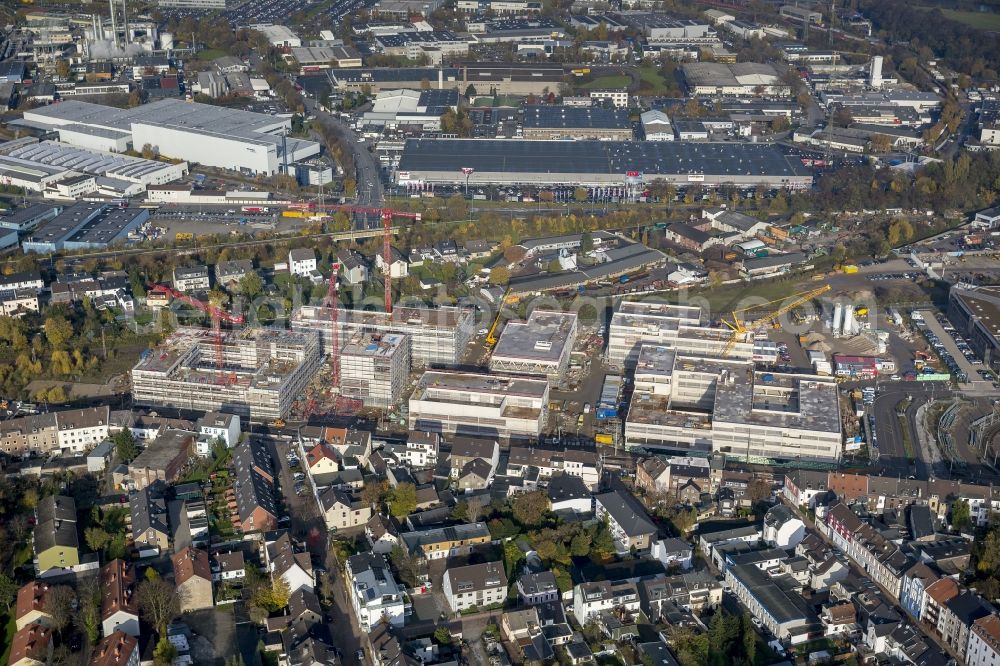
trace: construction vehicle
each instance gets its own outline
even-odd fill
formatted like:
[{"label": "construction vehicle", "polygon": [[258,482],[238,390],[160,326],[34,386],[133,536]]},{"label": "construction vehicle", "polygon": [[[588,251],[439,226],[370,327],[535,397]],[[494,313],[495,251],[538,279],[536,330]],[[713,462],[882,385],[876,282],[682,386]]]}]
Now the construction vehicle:
[{"label": "construction vehicle", "polygon": [[282,419],[278,418],[271,423],[271,427],[275,428],[280,429],[284,428],[286,426],[286,422]]},{"label": "construction vehicle", "polygon": [[[726,342],[721,355],[725,357],[730,353],[740,338],[760,326],[770,324],[776,321],[783,315],[791,311],[805,303],[831,290],[830,284],[826,284],[818,288],[793,295],[784,299],[778,299],[732,312],[732,321],[723,319],[722,323],[733,331]],[[754,309],[782,302],[786,303],[774,311],[755,321],[751,322],[744,321],[741,315],[750,309]]]},{"label": "construction vehicle", "polygon": [[193,232],[177,232],[175,235],[175,240],[180,241],[193,240],[194,236]]},{"label": "construction vehicle", "polygon": [[501,306],[498,308],[496,316],[487,334],[486,341],[487,347],[492,348],[497,343],[498,339],[496,336],[496,332],[499,325],[503,310],[502,305],[505,304],[510,293],[510,288],[509,286],[500,300]]},{"label": "construction vehicle", "polygon": [[851,264],[843,265],[840,269],[842,273],[847,274],[855,274],[859,272],[858,266]]},{"label": "construction vehicle", "polygon": [[613,445],[613,439],[612,435],[608,434],[596,434],[595,439],[596,443],[606,445]]},{"label": "construction vehicle", "polygon": [[868,307],[864,306],[859,306],[855,308],[855,315],[859,317],[865,317],[868,315],[869,311]]},{"label": "construction vehicle", "polygon": [[215,347],[216,365],[219,385],[236,383],[236,375],[225,376],[223,369],[223,356],[221,322],[225,322],[234,325],[241,325],[245,323],[245,318],[241,315],[232,315],[210,303],[206,303],[172,288],[161,284],[150,284],[147,289],[147,293],[162,293],[191,306],[207,314],[211,317],[215,341]]}]

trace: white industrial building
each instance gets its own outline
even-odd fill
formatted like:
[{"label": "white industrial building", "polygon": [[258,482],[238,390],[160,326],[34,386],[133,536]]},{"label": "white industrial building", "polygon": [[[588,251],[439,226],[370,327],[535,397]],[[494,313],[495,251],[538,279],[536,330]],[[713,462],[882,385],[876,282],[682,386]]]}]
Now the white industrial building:
[{"label": "white industrial building", "polygon": [[455,89],[443,90],[420,90],[400,89],[382,91],[377,94],[370,111],[365,112],[362,119],[363,124],[394,129],[400,125],[419,125],[426,131],[440,131],[441,127],[440,123],[441,117],[449,108],[457,112],[459,92]]},{"label": "white industrial building", "polygon": [[272,175],[284,170],[286,165],[318,155],[321,151],[319,143],[284,136],[291,128],[291,118],[188,102],[178,99],[165,99],[130,109],[122,109],[73,100],[27,111],[21,123],[34,128],[58,131],[63,142],[84,147],[113,151],[120,148],[123,136],[128,136],[128,145],[134,150],[140,150],[147,144],[164,156],[253,175]]},{"label": "white industrial building", "polygon": [[664,111],[654,109],[641,114],[640,118],[646,141],[674,141],[674,133],[670,118]]},{"label": "white industrial building", "polygon": [[4,155],[0,155],[0,182],[6,185],[17,187],[34,192],[41,192],[68,176],[76,175],[72,170],[60,167],[54,167]]},{"label": "white industrial building", "polygon": [[348,341],[341,353],[341,378],[340,387],[341,395],[361,400],[366,407],[387,408],[396,404],[406,387],[410,365],[409,336],[398,334],[367,333],[359,331]]},{"label": "white industrial building", "polygon": [[525,322],[507,322],[490,359],[490,371],[546,376],[553,383],[559,382],[566,377],[577,332],[578,318],[575,313],[569,313],[534,310]]},{"label": "white industrial building", "polygon": [[546,425],[548,413],[549,385],[547,380],[496,376],[478,373],[458,373],[427,371],[420,379],[409,400],[409,429],[413,431],[436,432],[448,435],[460,435],[506,439],[537,439]]},{"label": "white industrial building", "polygon": [[[632,368],[638,360],[641,345],[647,343],[684,353],[703,356],[718,356],[725,348],[732,334],[729,329],[708,327],[702,318],[700,307],[651,302],[622,301],[610,321],[607,354],[607,363],[614,368]],[[745,360],[753,358],[754,348],[751,334],[747,334],[733,344],[727,355],[728,359]]]},{"label": "white industrial building", "polygon": [[180,179],[189,172],[186,161],[174,164],[113,153],[99,148],[79,147],[53,141],[44,141],[34,143],[12,142],[0,145],[0,154],[50,167],[70,169],[76,172],[138,184],[145,186],[166,184]]},{"label": "white industrial building", "polygon": [[[395,307],[392,313],[343,309],[338,313],[339,337],[341,344],[360,331],[402,334],[409,338],[410,362],[415,367],[432,366],[453,366],[458,364],[465,349],[474,332],[474,312],[470,309],[445,306],[438,308],[406,307]],[[290,322],[292,331],[315,331],[319,333],[324,353],[329,353],[332,338],[331,313],[329,307],[311,306],[301,306],[293,311]]]}]

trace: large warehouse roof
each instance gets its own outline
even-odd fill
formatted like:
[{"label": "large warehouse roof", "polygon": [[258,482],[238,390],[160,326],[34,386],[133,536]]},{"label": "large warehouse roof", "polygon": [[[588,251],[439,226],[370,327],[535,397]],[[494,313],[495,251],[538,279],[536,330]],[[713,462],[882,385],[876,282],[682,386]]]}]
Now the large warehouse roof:
[{"label": "large warehouse roof", "polygon": [[489,174],[537,173],[587,175],[596,174],[622,176],[629,171],[641,171],[647,179],[680,175],[727,176],[739,181],[755,178],[809,178],[811,173],[799,160],[784,154],[778,147],[763,144],[686,142],[651,142],[617,143],[597,141],[464,140],[460,139],[411,139],[406,142],[399,166],[399,171],[420,174],[431,172],[453,172],[458,181],[463,167],[474,168],[476,180],[489,180]]},{"label": "large warehouse roof", "polygon": [[600,107],[582,107],[542,105],[531,105],[524,108],[523,124],[524,128],[557,129],[565,128],[582,129],[626,129],[631,127],[627,109],[607,109]]},{"label": "large warehouse roof", "polygon": [[9,152],[9,156],[55,167],[60,167],[94,175],[105,175],[135,182],[142,182],[144,177],[163,171],[169,171],[174,169],[173,165],[141,158],[74,147],[70,145],[49,141],[20,147]]}]

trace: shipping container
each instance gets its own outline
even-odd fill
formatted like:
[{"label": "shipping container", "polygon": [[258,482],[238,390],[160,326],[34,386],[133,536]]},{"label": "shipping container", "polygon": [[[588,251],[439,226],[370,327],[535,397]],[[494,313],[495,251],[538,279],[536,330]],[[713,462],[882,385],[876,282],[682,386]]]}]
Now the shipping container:
[{"label": "shipping container", "polygon": [[606,434],[599,434],[595,436],[595,440],[598,444],[609,445],[613,445],[613,439],[612,435]]}]

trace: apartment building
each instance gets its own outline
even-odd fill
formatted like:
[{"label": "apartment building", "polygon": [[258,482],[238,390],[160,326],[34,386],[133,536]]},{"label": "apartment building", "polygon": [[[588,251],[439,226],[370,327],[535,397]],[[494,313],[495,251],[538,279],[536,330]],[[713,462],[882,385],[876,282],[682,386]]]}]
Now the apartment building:
[{"label": "apartment building", "polygon": [[408,425],[410,430],[476,437],[537,440],[548,421],[549,385],[547,380],[518,377],[504,377],[478,373],[427,371],[419,380],[409,400]]},{"label": "apartment building", "polygon": [[35,510],[35,526],[32,531],[35,571],[41,576],[54,569],[60,570],[80,565],[79,540],[77,529],[77,512],[75,502],[71,496],[49,496],[40,500]]},{"label": "apartment building", "polygon": [[231,496],[236,508],[236,516],[241,530],[246,534],[264,531],[272,529],[277,525],[278,513],[276,495],[274,464],[268,451],[263,443],[255,440],[248,440],[234,449],[233,456],[234,477]]},{"label": "apartment building", "polygon": [[595,618],[604,612],[619,608],[634,612],[640,609],[640,598],[636,584],[626,581],[614,583],[608,580],[577,584],[573,591],[573,614],[580,626],[586,625],[588,621]]},{"label": "apartment building", "polygon": [[[339,339],[342,343],[360,332],[406,335],[409,339],[411,363],[413,367],[441,366],[454,366],[460,363],[462,355],[475,330],[474,312],[470,309],[446,306],[438,308],[404,307],[394,307],[391,313],[343,309],[338,313]],[[290,322],[291,328],[295,332],[314,331],[320,335],[322,350],[327,353],[332,342],[331,315],[328,307],[302,306],[293,311]]]},{"label": "apartment building", "polygon": [[319,501],[322,514],[328,530],[335,531],[341,531],[364,526],[372,517],[372,508],[360,498],[339,487],[332,486],[322,491],[319,495]]},{"label": "apartment building", "polygon": [[99,581],[101,590],[101,618],[103,635],[108,636],[116,630],[134,637],[139,637],[139,610],[135,594],[136,581],[134,571],[124,560],[116,559],[104,565],[100,571]]},{"label": "apartment building", "polygon": [[347,341],[341,352],[341,395],[360,400],[366,407],[387,408],[394,406],[400,398],[408,383],[410,364],[410,339],[406,335],[390,333],[368,333],[358,332]]},{"label": "apartment building", "polygon": [[970,631],[965,657],[967,666],[996,666],[1000,661],[1000,617],[994,614],[979,618],[974,622]]},{"label": "apartment building", "polygon": [[442,585],[444,594],[452,611],[457,613],[473,607],[483,608],[502,603],[506,597],[508,582],[503,562],[497,561],[450,568],[446,570]]},{"label": "apartment building", "polygon": [[607,519],[618,553],[624,554],[631,552],[633,548],[638,551],[648,551],[658,531],[656,525],[651,521],[642,505],[627,490],[617,489],[610,492],[595,496],[595,513],[598,520]]},{"label": "apartment building", "polygon": [[596,452],[577,449],[553,449],[537,447],[510,446],[507,475],[517,477],[524,477],[530,467],[538,468],[538,480],[547,480],[557,474],[564,474],[580,478],[586,486],[592,490],[596,488],[600,478],[599,459]]},{"label": "apartment building", "polygon": [[158,488],[154,486],[147,486],[129,495],[129,505],[131,520],[131,533],[134,544],[141,549],[147,548],[165,551],[169,549],[170,530],[166,504]]},{"label": "apartment building", "polygon": [[140,652],[137,638],[120,631],[116,631],[105,636],[92,651],[89,666],[140,666]]},{"label": "apartment building", "polygon": [[196,436],[193,432],[172,429],[165,431],[147,444],[143,450],[128,466],[132,489],[138,491],[158,481],[171,483],[177,480],[185,464],[193,453]]},{"label": "apartment building", "polygon": [[818,624],[818,619],[801,595],[779,586],[769,575],[753,564],[738,564],[728,568],[725,575],[727,584],[743,605],[756,618],[778,639],[796,644],[808,640],[810,625]]},{"label": "apartment building", "polygon": [[371,553],[362,553],[350,557],[347,562],[347,579],[352,581],[350,588],[351,600],[355,615],[362,630],[370,632],[384,620],[393,626],[400,627],[404,621],[404,589],[394,578],[384,556]]}]

